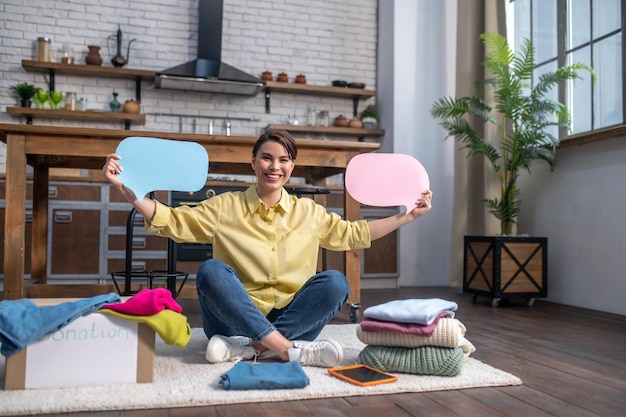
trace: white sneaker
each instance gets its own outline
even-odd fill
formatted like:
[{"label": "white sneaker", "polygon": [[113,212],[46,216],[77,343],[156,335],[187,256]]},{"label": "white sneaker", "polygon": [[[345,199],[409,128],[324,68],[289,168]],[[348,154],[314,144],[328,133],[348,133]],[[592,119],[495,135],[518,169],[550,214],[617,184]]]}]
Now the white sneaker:
[{"label": "white sneaker", "polygon": [[343,359],[343,351],[341,346],[336,342],[332,340],[321,340],[317,341],[293,341],[293,347],[288,350],[288,356],[290,361],[297,361],[302,365],[325,367],[333,367],[339,365]]},{"label": "white sneaker", "polygon": [[267,350],[263,352],[259,354],[258,353],[257,360],[266,361],[281,361],[280,356],[275,352],[271,350]]},{"label": "white sneaker", "polygon": [[237,362],[246,359],[252,359],[257,354],[256,350],[253,346],[251,341],[248,337],[238,336],[234,336],[228,337],[220,335],[213,335],[208,343],[205,356],[208,362],[213,363],[218,363],[230,361]]}]

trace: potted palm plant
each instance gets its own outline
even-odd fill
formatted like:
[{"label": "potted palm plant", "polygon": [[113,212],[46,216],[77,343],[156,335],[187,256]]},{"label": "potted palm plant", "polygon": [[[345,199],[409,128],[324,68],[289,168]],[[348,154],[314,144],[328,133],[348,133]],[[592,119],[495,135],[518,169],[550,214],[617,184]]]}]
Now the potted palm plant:
[{"label": "potted palm plant", "polygon": [[[530,172],[531,161],[542,160],[553,166],[556,148],[559,142],[558,135],[553,134],[554,128],[570,128],[570,115],[566,106],[549,98],[548,94],[561,83],[581,78],[580,71],[588,71],[595,80],[594,71],[584,63],[575,63],[541,75],[537,81],[533,83],[533,71],[535,67],[534,48],[528,38],[523,41],[519,52],[515,55],[502,35],[494,33],[480,35],[488,51],[483,65],[488,69],[491,77],[476,81],[477,88],[493,89],[494,107],[476,95],[458,98],[442,97],[432,105],[431,114],[454,140],[462,144],[469,156],[480,155],[486,157],[499,179],[501,192],[500,197],[483,199],[490,212],[500,221],[501,235],[493,237],[465,236],[464,276],[463,285],[465,292],[474,293],[474,301],[478,293],[493,296],[492,305],[497,306],[501,298],[512,296],[527,296],[528,304],[532,306],[535,297],[547,297],[547,238],[533,238],[510,235],[520,211],[520,193],[516,183],[523,169]],[[472,125],[469,120],[477,120],[481,123],[493,125],[498,133],[493,137],[482,136]]]},{"label": "potted palm plant", "polygon": [[31,107],[32,99],[36,93],[37,89],[35,85],[25,82],[20,83],[10,87],[12,91],[16,93],[20,97],[21,101],[21,107]]}]

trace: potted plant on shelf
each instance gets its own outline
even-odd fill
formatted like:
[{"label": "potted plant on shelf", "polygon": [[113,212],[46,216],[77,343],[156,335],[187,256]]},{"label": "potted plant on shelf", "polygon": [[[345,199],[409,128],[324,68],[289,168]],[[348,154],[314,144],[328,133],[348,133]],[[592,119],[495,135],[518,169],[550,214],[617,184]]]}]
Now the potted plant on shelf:
[{"label": "potted plant on shelf", "polygon": [[36,93],[37,89],[35,85],[25,82],[20,83],[10,87],[12,91],[13,91],[20,97],[21,101],[21,107],[31,107],[32,99]]},{"label": "potted plant on shelf", "polygon": [[373,129],[377,127],[377,112],[375,107],[370,105],[370,106],[366,107],[361,114],[361,120],[363,124],[363,128],[368,128]]},{"label": "potted plant on shelf", "polygon": [[[551,132],[556,128],[570,128],[570,115],[566,106],[546,96],[561,83],[579,78],[580,71],[588,71],[595,80],[594,71],[584,63],[575,63],[541,75],[533,84],[533,71],[535,67],[534,47],[528,39],[523,40],[519,53],[514,54],[503,36],[496,33],[486,33],[480,36],[488,50],[484,64],[492,77],[476,81],[476,87],[493,89],[494,109],[477,95],[458,98],[442,97],[432,105],[431,114],[448,133],[468,151],[468,156],[484,155],[499,178],[501,193],[499,198],[487,198],[483,200],[490,212],[500,221],[501,235],[493,237],[465,236],[463,291],[474,294],[474,302],[478,294],[493,296],[492,306],[497,306],[503,297],[526,296],[528,305],[534,304],[534,297],[547,297],[547,238],[534,238],[510,235],[520,212],[520,193],[516,183],[522,170],[530,171],[530,163],[535,160],[544,160],[552,166],[559,138]],[[470,118],[495,127],[495,137],[484,136],[470,124]]]}]

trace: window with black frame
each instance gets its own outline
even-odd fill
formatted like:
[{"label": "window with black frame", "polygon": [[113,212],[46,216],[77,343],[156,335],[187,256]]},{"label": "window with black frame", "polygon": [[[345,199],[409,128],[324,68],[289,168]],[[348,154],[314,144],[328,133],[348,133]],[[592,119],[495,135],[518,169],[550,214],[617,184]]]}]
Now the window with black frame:
[{"label": "window with black frame", "polygon": [[624,77],[623,50],[624,44],[622,26],[626,0],[512,0],[513,20],[512,18],[515,49],[525,37],[530,39],[535,49],[536,70],[534,76],[536,80],[543,72],[552,71],[559,67],[577,62],[585,63],[594,69],[597,78],[595,84],[590,74],[584,71],[579,74],[583,77],[560,88],[558,93],[555,89],[553,98],[566,103],[572,117],[571,131],[558,132],[561,139],[566,139],[568,135],[577,135],[617,126],[624,124]]}]

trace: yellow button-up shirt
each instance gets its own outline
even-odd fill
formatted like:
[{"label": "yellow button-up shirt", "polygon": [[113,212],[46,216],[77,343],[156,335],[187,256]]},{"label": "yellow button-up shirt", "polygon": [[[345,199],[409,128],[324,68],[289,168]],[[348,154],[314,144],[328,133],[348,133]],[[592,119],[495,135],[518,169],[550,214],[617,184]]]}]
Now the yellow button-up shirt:
[{"label": "yellow button-up shirt", "polygon": [[319,247],[340,251],[371,247],[371,238],[369,228],[365,219],[353,222],[343,220],[340,216],[327,210],[309,198],[299,198],[290,195],[283,189],[279,203],[267,209],[256,192],[256,186],[252,185],[245,191],[229,192],[217,195],[193,207],[185,206],[171,208],[157,202],[153,221],[146,221],[146,230],[172,239],[177,242],[209,243],[213,245],[213,257],[226,263],[235,269],[243,285],[261,312],[266,315],[274,308],[281,309],[290,303],[294,295],[316,271]]}]

